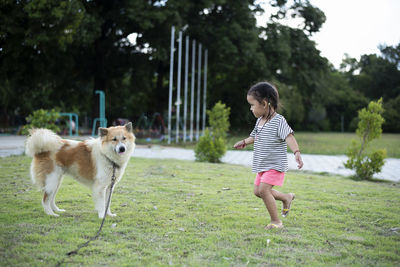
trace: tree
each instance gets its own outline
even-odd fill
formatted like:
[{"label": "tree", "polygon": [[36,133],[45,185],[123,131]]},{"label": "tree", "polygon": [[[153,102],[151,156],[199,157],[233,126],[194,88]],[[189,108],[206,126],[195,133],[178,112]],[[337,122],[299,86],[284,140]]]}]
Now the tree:
[{"label": "tree", "polygon": [[400,116],[400,110],[395,104],[400,93],[400,72],[397,59],[400,45],[396,47],[380,47],[382,53],[382,57],[374,54],[368,55],[362,55],[360,61],[347,57],[341,65],[341,70],[348,82],[350,87],[360,94],[361,99],[363,97],[369,100],[376,100],[382,97],[386,111],[383,115],[386,121],[382,128],[386,131],[393,132],[399,131],[397,118]]},{"label": "tree", "polygon": [[[71,63],[66,52],[68,47],[74,40],[77,29],[83,17],[81,10],[82,6],[79,1],[58,1],[45,0],[41,1],[2,1],[0,8],[0,41],[1,45],[0,58],[0,87],[2,108],[1,113],[2,123],[6,125],[18,115],[25,116],[35,109],[53,105],[54,98],[59,101],[58,97],[53,97],[53,88],[63,84],[65,80],[71,80],[68,76]],[[67,100],[71,94],[64,94],[62,100]]]},{"label": "tree", "polygon": [[385,45],[379,46],[379,48],[384,58],[395,65],[396,67],[397,65],[397,69],[400,69],[400,43],[396,46],[383,46]]},{"label": "tree", "polygon": [[[276,0],[278,1],[271,1],[271,5],[278,8],[277,13],[271,15],[271,18],[265,27],[260,28],[261,32],[260,45],[266,59],[268,72],[266,70],[264,79],[271,80],[276,80],[279,82],[278,91],[282,91],[282,101],[289,102],[291,97],[301,101],[297,106],[302,115],[292,116],[288,116],[288,121],[298,129],[321,129],[324,127],[318,126],[319,120],[327,121],[325,107],[320,104],[324,98],[326,90],[323,85],[323,80],[328,72],[330,71],[328,61],[322,57],[317,49],[314,41],[310,40],[310,36],[314,33],[319,31],[326,18],[323,12],[306,1],[297,0],[292,2]],[[293,18],[299,18],[303,20],[303,24],[297,28],[293,28],[282,24],[281,21],[290,17]],[[291,88],[293,95],[287,95],[287,88]],[[287,109],[286,115],[290,114]]]},{"label": "tree", "polygon": [[359,121],[356,133],[361,139],[361,143],[357,143],[354,139],[347,154],[349,158],[345,165],[346,168],[355,169],[357,178],[362,180],[371,179],[374,173],[380,172],[382,167],[384,164],[384,160],[386,156],[386,150],[376,150],[369,154],[365,154],[365,151],[368,145],[372,140],[380,137],[382,132],[382,125],[384,121],[383,117],[380,115],[383,113],[382,102],[382,98],[376,102],[372,101],[368,104],[368,108],[364,108],[359,111]]}]

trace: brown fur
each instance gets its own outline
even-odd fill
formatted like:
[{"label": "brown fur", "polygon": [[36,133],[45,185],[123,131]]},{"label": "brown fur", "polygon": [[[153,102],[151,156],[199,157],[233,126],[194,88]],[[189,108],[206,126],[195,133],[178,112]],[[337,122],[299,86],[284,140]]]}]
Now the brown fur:
[{"label": "brown fur", "polygon": [[54,169],[54,165],[53,162],[50,157],[50,152],[41,152],[43,153],[36,154],[33,159],[34,163],[34,172],[36,177],[36,181],[39,186],[44,187],[46,175],[50,174]]},{"label": "brown fur", "polygon": [[96,171],[93,160],[91,156],[91,150],[84,142],[80,142],[77,146],[71,147],[67,142],[56,154],[56,161],[58,165],[65,167],[69,167],[74,164],[77,164],[79,167],[79,172],[81,176],[91,180],[93,180],[96,174]]},{"label": "brown fur", "polygon": [[126,137],[127,141],[130,141],[132,144],[135,140],[135,138],[132,134],[128,134],[125,129],[126,128],[118,126],[120,127],[112,127],[105,129],[107,130],[106,133],[108,133],[104,136],[102,140],[102,144],[109,143],[117,142],[119,141],[114,141],[112,140],[114,136],[122,136]]},{"label": "brown fur", "polygon": [[122,176],[131,154],[135,147],[135,138],[132,132],[132,124],[129,123],[124,126],[105,128],[99,128],[100,138],[79,142],[71,140],[63,139],[47,129],[38,129],[29,136],[26,142],[26,153],[33,157],[31,168],[31,176],[33,181],[40,185],[44,193],[42,200],[42,205],[46,214],[54,216],[59,216],[54,212],[60,212],[65,211],[56,207],[55,198],[62,181],[62,176],[66,174],[70,175],[80,182],[92,188],[95,207],[100,218],[104,217],[105,212],[111,216],[116,216],[111,212],[109,207],[106,212],[105,198],[110,196],[111,192],[107,190],[111,177],[112,165],[116,164],[119,168],[116,171],[116,183],[120,180]]}]

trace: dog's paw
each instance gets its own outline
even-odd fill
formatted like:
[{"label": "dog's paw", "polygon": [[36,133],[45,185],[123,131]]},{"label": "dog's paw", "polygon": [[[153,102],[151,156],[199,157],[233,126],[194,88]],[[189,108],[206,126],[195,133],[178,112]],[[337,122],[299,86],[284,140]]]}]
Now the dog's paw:
[{"label": "dog's paw", "polygon": [[60,215],[53,212],[49,213],[46,212],[48,215],[56,217],[60,217],[58,216]]},{"label": "dog's paw", "polygon": [[65,212],[65,210],[63,209],[55,208],[54,211],[57,212]]},{"label": "dog's paw", "polygon": [[44,210],[46,214],[50,215],[51,216],[58,217],[59,215],[55,213],[54,212],[52,209],[49,208]]},{"label": "dog's paw", "polygon": [[114,213],[107,213],[108,216],[112,217],[116,217],[118,215]]}]

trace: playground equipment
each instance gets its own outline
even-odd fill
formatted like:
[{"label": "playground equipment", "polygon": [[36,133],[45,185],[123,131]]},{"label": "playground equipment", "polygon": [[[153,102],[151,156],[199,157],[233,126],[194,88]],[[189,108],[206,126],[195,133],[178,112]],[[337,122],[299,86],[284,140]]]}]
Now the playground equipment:
[{"label": "playground equipment", "polygon": [[105,117],[105,96],[104,91],[98,90],[97,89],[94,93],[99,94],[99,118],[95,118],[93,121],[92,136],[95,136],[96,134],[96,126],[97,122],[99,122],[99,126],[102,127],[107,127],[107,120]]},{"label": "playground equipment", "polygon": [[[69,136],[73,136],[73,128],[74,128],[73,124],[75,123],[75,136],[78,136],[79,125],[78,122],[78,115],[75,113],[68,113],[62,112],[58,114],[61,116],[68,116],[69,118]],[[74,123],[73,118],[74,116],[75,121]]]},{"label": "playground equipment", "polygon": [[151,116],[151,120],[143,113],[140,117],[137,123],[136,130],[135,128],[136,136],[139,137],[149,137],[153,138],[158,137],[161,139],[165,138],[164,137],[165,127],[164,121],[160,113],[155,113]]}]

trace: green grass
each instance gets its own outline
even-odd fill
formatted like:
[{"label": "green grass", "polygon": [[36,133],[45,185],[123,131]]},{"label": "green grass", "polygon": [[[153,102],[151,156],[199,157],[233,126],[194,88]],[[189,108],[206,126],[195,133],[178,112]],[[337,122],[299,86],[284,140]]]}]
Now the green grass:
[{"label": "green grass", "polygon": [[[296,132],[295,137],[303,154],[339,155],[344,155],[351,143],[352,139],[359,140],[355,133],[320,133],[300,132]],[[387,151],[387,156],[393,158],[400,158],[400,134],[382,134],[381,138],[372,141],[370,145],[369,150],[381,149],[385,148]],[[232,147],[234,143],[247,137],[246,135],[241,135],[237,136],[231,136],[228,140],[228,147]],[[253,146],[250,146],[246,149],[251,150]]]},{"label": "green grass", "polygon": [[[347,178],[296,172],[288,172],[282,192],[296,192],[296,198],[289,216],[284,219],[285,229],[263,230],[268,221],[267,212],[261,201],[252,194],[254,176],[247,167],[222,164],[212,164],[171,160],[150,160],[133,158],[130,163],[121,182],[116,186],[112,204],[112,211],[117,213],[119,217],[108,217],[100,237],[73,257],[66,259],[64,266],[181,266],[254,266],[258,265],[279,266],[305,265],[310,266],[400,266],[400,185],[391,183],[357,182]],[[0,218],[0,253],[2,266],[53,266],[64,258],[65,253],[72,250],[95,234],[101,222],[94,209],[90,190],[68,177],[65,178],[57,198],[58,207],[68,210],[56,218],[45,215],[40,203],[42,195],[30,182],[29,173],[30,158],[22,157],[0,158],[1,207]]]}]

